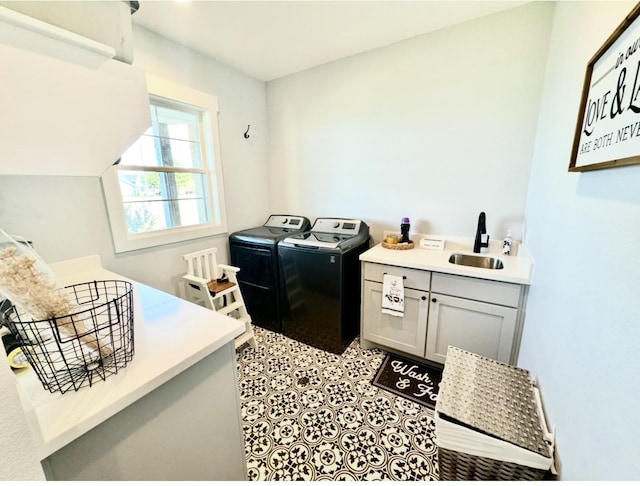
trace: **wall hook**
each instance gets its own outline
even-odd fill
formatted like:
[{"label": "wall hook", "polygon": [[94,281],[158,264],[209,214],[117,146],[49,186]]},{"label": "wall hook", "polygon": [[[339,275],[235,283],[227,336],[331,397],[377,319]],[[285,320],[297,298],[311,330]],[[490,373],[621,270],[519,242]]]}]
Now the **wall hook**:
[{"label": "wall hook", "polygon": [[247,139],[250,137],[249,133],[250,125],[248,125],[247,129],[244,134],[244,138]]}]

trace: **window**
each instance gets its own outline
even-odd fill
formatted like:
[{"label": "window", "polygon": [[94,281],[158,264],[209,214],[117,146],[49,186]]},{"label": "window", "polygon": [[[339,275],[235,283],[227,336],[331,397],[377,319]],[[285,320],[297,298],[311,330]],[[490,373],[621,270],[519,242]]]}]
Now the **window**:
[{"label": "window", "polygon": [[217,99],[210,95],[149,77],[151,127],[122,156],[119,163],[104,173],[103,182],[115,246],[117,253],[226,232],[217,126]]}]

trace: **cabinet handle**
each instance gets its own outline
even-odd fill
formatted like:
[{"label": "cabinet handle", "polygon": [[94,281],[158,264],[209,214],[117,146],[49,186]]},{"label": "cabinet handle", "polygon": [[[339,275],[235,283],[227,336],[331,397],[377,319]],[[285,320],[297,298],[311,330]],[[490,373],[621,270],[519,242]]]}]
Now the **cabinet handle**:
[{"label": "cabinet handle", "polygon": [[422,296],[421,299],[424,301],[427,299],[426,296]]},{"label": "cabinet handle", "polygon": [[437,299],[436,298],[432,298],[432,302],[435,303],[437,302]]},{"label": "cabinet handle", "polygon": [[[405,280],[408,278],[406,276],[402,276],[403,280]],[[387,272],[384,272],[383,275],[387,275]]]}]

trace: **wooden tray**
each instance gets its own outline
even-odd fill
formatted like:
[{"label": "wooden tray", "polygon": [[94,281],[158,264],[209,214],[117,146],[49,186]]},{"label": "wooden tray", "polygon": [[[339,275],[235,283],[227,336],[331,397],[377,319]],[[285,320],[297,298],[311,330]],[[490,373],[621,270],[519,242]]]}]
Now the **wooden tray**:
[{"label": "wooden tray", "polygon": [[387,243],[383,240],[382,245],[383,247],[388,249],[397,250],[405,250],[412,249],[416,246],[415,245],[413,241],[409,241],[408,243],[399,243],[395,244]]}]

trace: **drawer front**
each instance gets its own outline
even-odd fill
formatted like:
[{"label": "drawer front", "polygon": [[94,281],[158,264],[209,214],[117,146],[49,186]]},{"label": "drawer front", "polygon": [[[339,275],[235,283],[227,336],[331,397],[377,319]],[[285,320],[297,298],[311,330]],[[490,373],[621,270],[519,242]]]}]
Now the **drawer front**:
[{"label": "drawer front", "polygon": [[433,272],[431,291],[438,293],[465,298],[512,307],[518,307],[520,299],[521,289],[521,285],[502,282],[438,273]]},{"label": "drawer front", "polygon": [[366,262],[364,265],[364,279],[377,282],[383,282],[383,277],[385,273],[396,276],[403,277],[404,287],[428,291],[430,288],[431,272],[427,271],[395,266],[386,265]]}]

